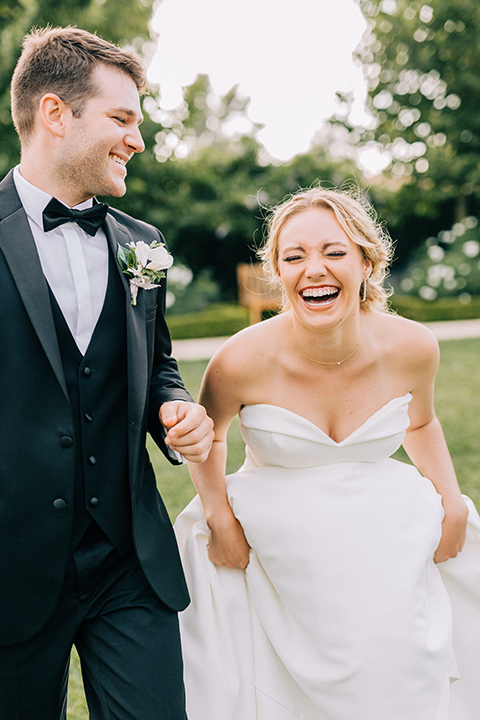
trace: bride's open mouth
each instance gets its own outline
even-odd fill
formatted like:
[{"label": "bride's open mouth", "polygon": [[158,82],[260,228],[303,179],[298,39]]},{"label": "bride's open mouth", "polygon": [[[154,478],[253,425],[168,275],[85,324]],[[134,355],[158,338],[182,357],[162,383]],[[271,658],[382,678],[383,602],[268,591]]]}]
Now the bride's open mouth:
[{"label": "bride's open mouth", "polygon": [[340,294],[340,288],[333,286],[323,286],[325,287],[307,288],[301,291],[300,295],[307,306],[316,308],[321,307],[327,307],[333,304]]}]

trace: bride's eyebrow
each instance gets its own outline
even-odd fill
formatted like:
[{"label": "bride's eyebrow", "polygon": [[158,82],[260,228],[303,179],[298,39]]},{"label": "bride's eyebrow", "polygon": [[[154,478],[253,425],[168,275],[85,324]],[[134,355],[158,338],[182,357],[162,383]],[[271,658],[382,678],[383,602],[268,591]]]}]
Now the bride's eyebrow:
[{"label": "bride's eyebrow", "polygon": [[294,245],[296,246],[291,245],[291,246],[284,247],[282,251],[283,253],[287,252],[298,251],[303,251],[305,250],[304,246],[300,245]]},{"label": "bride's eyebrow", "polygon": [[333,241],[328,241],[323,244],[322,246],[325,250],[332,246],[340,246],[343,248],[347,248],[348,246],[344,241],[340,240],[331,240]]},{"label": "bride's eyebrow", "polygon": [[[333,240],[331,241],[327,241],[320,244],[323,250],[330,248],[332,246],[340,246],[345,249],[349,247],[344,241],[340,240]],[[292,245],[285,247],[282,251],[283,253],[295,251],[305,251],[305,247],[300,244],[296,245]]]}]

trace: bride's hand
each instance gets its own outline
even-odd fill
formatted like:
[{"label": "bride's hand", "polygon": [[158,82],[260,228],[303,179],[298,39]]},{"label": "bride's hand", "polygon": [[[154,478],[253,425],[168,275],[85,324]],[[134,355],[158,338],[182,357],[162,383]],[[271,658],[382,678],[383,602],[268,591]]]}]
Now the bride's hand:
[{"label": "bride's hand", "polygon": [[464,501],[460,498],[453,506],[449,505],[445,507],[445,515],[442,524],[442,534],[440,542],[434,554],[434,562],[439,563],[454,557],[462,550],[465,542],[468,513],[468,509]]},{"label": "bride's hand", "polygon": [[223,566],[230,568],[239,568],[244,569],[248,566],[250,548],[247,541],[242,527],[240,523],[230,511],[221,517],[217,517],[209,523],[210,535],[208,552],[210,561],[216,565]]}]

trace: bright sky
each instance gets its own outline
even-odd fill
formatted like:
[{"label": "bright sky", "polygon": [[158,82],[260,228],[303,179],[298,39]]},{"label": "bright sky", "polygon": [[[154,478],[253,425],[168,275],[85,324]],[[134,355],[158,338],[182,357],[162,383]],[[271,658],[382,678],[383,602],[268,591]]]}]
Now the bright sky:
[{"label": "bright sky", "polygon": [[181,88],[192,83],[198,73],[209,74],[215,93],[222,95],[237,83],[242,96],[250,97],[249,117],[265,126],[258,136],[271,155],[280,160],[290,159],[293,155],[307,151],[314,134],[335,111],[335,91],[353,91],[356,100],[353,118],[357,123],[367,122],[364,113],[365,88],[361,68],[353,64],[352,54],[365,28],[365,22],[354,0],[222,0],[163,0],[153,19],[153,31],[159,35],[158,48],[149,70],[149,80],[160,84],[163,108],[170,109],[179,105],[182,99]]}]

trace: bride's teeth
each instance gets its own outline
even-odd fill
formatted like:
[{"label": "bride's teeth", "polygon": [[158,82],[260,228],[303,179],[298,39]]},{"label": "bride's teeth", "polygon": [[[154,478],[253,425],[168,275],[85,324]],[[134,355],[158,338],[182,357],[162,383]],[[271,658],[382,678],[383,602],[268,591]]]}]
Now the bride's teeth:
[{"label": "bride's teeth", "polygon": [[315,289],[311,288],[302,292],[302,296],[305,298],[311,297],[316,298],[335,294],[338,292],[337,288],[321,288]]}]

